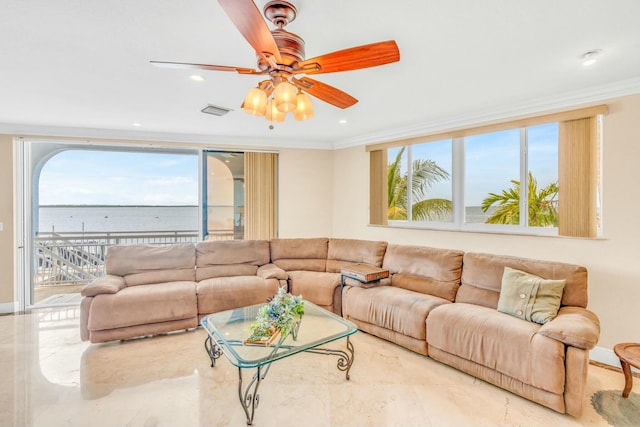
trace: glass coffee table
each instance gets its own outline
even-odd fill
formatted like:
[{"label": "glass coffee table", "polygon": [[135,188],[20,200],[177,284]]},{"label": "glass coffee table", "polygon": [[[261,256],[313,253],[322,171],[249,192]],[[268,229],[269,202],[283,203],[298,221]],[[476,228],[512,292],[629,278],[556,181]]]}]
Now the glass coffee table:
[{"label": "glass coffee table", "polygon": [[[262,304],[225,311],[202,317],[201,324],[208,334],[205,343],[205,348],[211,360],[211,366],[214,367],[217,360],[223,353],[229,361],[238,368],[239,374],[238,396],[245,413],[247,424],[252,425],[255,410],[259,402],[258,388],[261,382],[266,376],[273,362],[304,352],[338,356],[337,368],[346,373],[346,379],[349,380],[349,372],[354,360],[354,348],[349,338],[359,330],[354,324],[308,301],[304,301],[305,312],[297,329],[296,338],[291,334],[281,337],[270,345],[258,344],[244,344],[245,339],[249,336],[249,326],[255,319]],[[346,350],[323,347],[324,345],[346,337]],[[253,376],[247,385],[243,388],[243,371],[247,369],[255,369]]]}]

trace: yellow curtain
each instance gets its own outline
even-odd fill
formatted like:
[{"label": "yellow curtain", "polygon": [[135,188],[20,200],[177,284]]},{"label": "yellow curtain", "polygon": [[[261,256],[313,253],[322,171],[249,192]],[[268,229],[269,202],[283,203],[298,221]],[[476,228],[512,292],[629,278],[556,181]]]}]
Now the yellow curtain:
[{"label": "yellow curtain", "polygon": [[277,153],[267,153],[245,152],[245,239],[252,240],[277,238],[277,179],[278,157]]},{"label": "yellow curtain", "polygon": [[597,187],[599,168],[599,137],[597,116],[573,120],[559,122],[559,235],[578,237],[597,237],[598,228],[597,207]]},{"label": "yellow curtain", "polygon": [[387,225],[388,213],[387,167],[387,149],[370,151],[370,224]]}]

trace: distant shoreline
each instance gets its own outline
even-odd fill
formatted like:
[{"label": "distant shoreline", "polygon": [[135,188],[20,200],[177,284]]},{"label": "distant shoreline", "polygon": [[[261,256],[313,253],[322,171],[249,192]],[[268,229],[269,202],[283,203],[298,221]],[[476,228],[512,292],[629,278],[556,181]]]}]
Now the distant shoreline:
[{"label": "distant shoreline", "polygon": [[88,205],[82,204],[84,205],[59,204],[61,205],[40,205],[37,207],[44,208],[63,208],[78,207],[101,208],[112,208],[123,207],[127,208],[132,207],[198,207],[198,205]]}]

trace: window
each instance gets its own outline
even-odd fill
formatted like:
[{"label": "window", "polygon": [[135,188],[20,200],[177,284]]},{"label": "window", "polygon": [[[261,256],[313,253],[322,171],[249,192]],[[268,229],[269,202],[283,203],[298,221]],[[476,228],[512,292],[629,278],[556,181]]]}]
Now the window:
[{"label": "window", "polygon": [[451,181],[452,167],[452,158],[451,139],[423,144],[419,144],[389,149],[388,156],[389,160],[388,171],[388,220],[406,220],[410,217],[412,221],[435,221],[452,222],[452,185]]},{"label": "window", "polygon": [[465,161],[464,188],[464,219],[466,224],[475,224],[479,223],[520,225],[519,184],[520,178],[520,129],[514,129],[500,132],[476,135],[464,138],[464,157]]},{"label": "window", "polygon": [[[599,152],[600,148],[597,116],[606,113],[606,105],[485,127],[464,130],[367,147],[371,154],[371,224],[454,229],[469,231],[492,231],[591,237],[597,237],[600,231]],[[386,209],[386,216],[379,215],[383,205]],[[376,196],[381,191],[385,191],[384,197]],[[386,172],[386,179],[379,179]]]}]

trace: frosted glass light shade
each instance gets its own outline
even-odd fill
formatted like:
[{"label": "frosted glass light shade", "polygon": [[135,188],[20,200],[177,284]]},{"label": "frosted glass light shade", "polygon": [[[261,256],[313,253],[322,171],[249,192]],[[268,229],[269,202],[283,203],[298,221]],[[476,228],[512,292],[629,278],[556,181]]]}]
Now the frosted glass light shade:
[{"label": "frosted glass light shade", "polygon": [[286,81],[281,81],[275,88],[273,96],[274,101],[277,109],[282,112],[290,112],[296,110],[296,99],[297,91],[295,87],[290,83]]},{"label": "frosted glass light shade", "polygon": [[286,114],[285,112],[282,112],[277,109],[274,101],[271,99],[267,102],[266,109],[266,119],[270,121],[277,122],[282,122],[285,120]]},{"label": "frosted glass light shade", "polygon": [[294,118],[300,121],[309,119],[313,117],[314,112],[313,107],[310,96],[304,93],[300,92],[297,95],[297,101],[296,108],[294,112]]},{"label": "frosted glass light shade", "polygon": [[255,87],[250,90],[247,94],[241,107],[249,114],[257,116],[262,116],[266,114],[267,95],[265,91],[259,88]]}]

